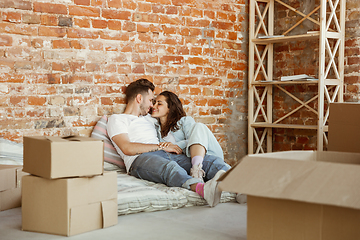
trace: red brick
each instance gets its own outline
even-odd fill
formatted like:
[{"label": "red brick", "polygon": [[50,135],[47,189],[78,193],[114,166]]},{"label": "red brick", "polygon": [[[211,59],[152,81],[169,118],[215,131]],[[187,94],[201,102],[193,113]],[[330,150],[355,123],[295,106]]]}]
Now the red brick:
[{"label": "red brick", "polygon": [[160,58],[160,64],[180,64],[184,63],[184,58],[181,56],[164,56]]},{"label": "red brick", "polygon": [[70,48],[70,44],[69,41],[65,40],[53,40],[53,47],[54,49],[63,48]]},{"label": "red brick", "polygon": [[118,65],[117,70],[118,73],[121,74],[127,74],[131,72],[131,66],[127,64],[121,64],[123,65]]},{"label": "red brick", "polygon": [[128,31],[131,32],[136,31],[136,23],[128,21],[125,21],[123,28],[124,31]]},{"label": "red brick", "polygon": [[[121,30],[122,28],[122,26],[121,21],[113,20],[109,20],[108,23],[108,28],[111,30]],[[125,26],[124,29],[124,30],[128,31],[128,29],[125,29]],[[127,24],[129,24],[129,22],[124,23]]]},{"label": "red brick", "polygon": [[71,40],[70,43],[71,48],[78,49],[84,49],[87,47],[83,45],[82,42],[81,42],[77,40]]},{"label": "red brick", "polygon": [[159,23],[159,15],[155,14],[141,13],[135,13],[133,17],[133,21],[136,22],[144,22]]},{"label": "red brick", "polygon": [[102,29],[107,28],[108,24],[106,20],[92,19],[92,27],[95,28],[100,28]]},{"label": "red brick", "polygon": [[174,6],[166,6],[165,9],[167,15],[175,14],[175,15],[179,13],[179,12],[178,8],[180,7]]},{"label": "red brick", "polygon": [[130,37],[130,35],[128,33],[111,31],[101,31],[100,34],[100,38],[104,39],[115,40],[125,41],[129,41]]},{"label": "red brick", "polygon": [[0,68],[7,67],[11,69],[15,68],[14,67],[15,61],[6,59],[0,58]]},{"label": "red brick", "polygon": [[86,18],[74,18],[74,22],[76,26],[78,26],[82,28],[90,28],[90,19],[85,17]]},{"label": "red brick", "polygon": [[199,57],[189,57],[188,60],[185,61],[185,63],[189,64],[200,65],[204,65],[209,64],[209,60],[207,59],[206,59]]},{"label": "red brick", "polygon": [[27,97],[23,96],[11,96],[10,99],[10,104],[14,106],[20,106],[24,107],[26,105]]},{"label": "red brick", "polygon": [[74,0],[74,4],[78,5],[82,5],[89,6],[91,2],[89,1],[91,0]]},{"label": "red brick", "polygon": [[12,8],[24,10],[31,10],[32,8],[32,3],[30,1],[18,0],[4,0],[0,1],[0,8]]},{"label": "red brick", "polygon": [[192,8],[191,7],[191,11],[190,16],[192,17],[199,18],[203,18],[203,10]]},{"label": "red brick", "polygon": [[227,104],[228,102],[228,100],[224,99],[209,99],[208,102],[208,106],[222,106]]},{"label": "red brick", "polygon": [[132,62],[137,63],[157,63],[158,61],[158,57],[157,55],[147,54],[132,54]]},{"label": "red brick", "polygon": [[132,69],[132,73],[143,74],[145,73],[145,69],[143,64],[138,64]]},{"label": "red brick", "polygon": [[210,21],[208,20],[195,20],[191,18],[188,18],[186,21],[186,26],[197,27],[208,27],[210,23]]},{"label": "red brick", "polygon": [[0,21],[0,33],[6,33],[24,35],[30,35],[34,36],[37,35],[38,30],[37,26],[30,25],[24,24],[26,25],[20,24],[16,24],[3,22],[2,24]]},{"label": "red brick", "polygon": [[66,34],[66,29],[61,27],[54,27],[40,26],[39,29],[39,36],[49,36],[60,37],[64,37]]},{"label": "red brick", "polygon": [[191,4],[195,4],[196,1],[194,0],[172,0],[172,4],[176,6],[179,6]]},{"label": "red brick", "polygon": [[123,8],[126,9],[132,10],[136,10],[137,6],[137,2],[136,2],[132,0],[124,0],[122,1],[123,5]]},{"label": "red brick", "polygon": [[161,66],[145,65],[145,72],[148,74],[161,74],[163,71],[163,67]]},{"label": "red brick", "polygon": [[103,9],[102,13],[102,17],[110,19],[130,20],[131,14],[130,12],[126,11],[121,11],[109,9]]},{"label": "red brick", "polygon": [[138,12],[151,12],[152,10],[152,4],[144,2],[138,2]]},{"label": "red brick", "polygon": [[163,5],[162,5],[154,4],[156,5],[152,5],[152,12],[155,13],[165,13],[165,9]]},{"label": "red brick", "polygon": [[111,8],[122,8],[122,1],[116,0],[107,0],[108,4],[108,7]]},{"label": "red brick", "polygon": [[55,71],[69,71],[70,69],[68,63],[61,63],[53,62],[52,65],[52,70]]},{"label": "red brick", "polygon": [[58,24],[58,18],[56,16],[50,15],[46,15],[42,14],[40,17],[41,23],[41,25],[52,26],[57,26]]},{"label": "red brick", "polygon": [[98,38],[99,35],[98,32],[94,31],[90,31],[82,29],[68,29],[68,37],[71,38],[91,38],[93,39]]},{"label": "red brick", "polygon": [[13,74],[7,73],[0,73],[0,82],[18,83],[24,83],[25,79],[25,76],[21,74],[15,74],[11,73]]},{"label": "red brick", "polygon": [[[159,23],[164,24],[182,25],[184,24],[184,20],[183,20],[180,18],[176,16],[159,15]],[[177,27],[179,27],[178,25]]]},{"label": "red brick", "polygon": [[91,5],[93,6],[95,6],[104,7],[102,8],[106,7],[106,0],[91,0]]},{"label": "red brick", "polygon": [[20,23],[21,21],[21,13],[15,12],[3,12],[2,15],[2,20],[6,22]]},{"label": "red brick", "polygon": [[56,4],[41,2],[34,2],[33,7],[34,11],[37,12],[41,12],[59,14],[67,14],[67,7],[64,5],[60,4]]},{"label": "red brick", "polygon": [[92,50],[99,50],[103,51],[103,43],[99,41],[93,41],[89,42],[89,49]]},{"label": "red brick", "polygon": [[177,27],[173,26],[165,26],[167,25],[163,26],[163,31],[161,31],[165,34],[176,34],[177,32]]},{"label": "red brick", "polygon": [[36,105],[40,106],[45,105],[46,101],[46,98],[44,97],[33,96],[29,96],[28,99],[28,104],[31,105]]},{"label": "red brick", "polygon": [[41,22],[41,16],[37,14],[23,14],[22,17],[22,21],[23,23],[32,24],[40,24]]},{"label": "red brick", "polygon": [[146,2],[154,3],[157,4],[168,5],[172,5],[170,0],[146,0]]},{"label": "red brick", "polygon": [[198,84],[198,78],[194,77],[186,77],[184,78],[180,78],[179,83],[179,84],[186,85],[194,85]]},{"label": "red brick", "polygon": [[11,46],[13,42],[12,37],[7,35],[0,35],[0,46]]},{"label": "red brick", "polygon": [[69,6],[69,14],[71,15],[82,16],[99,17],[100,17],[100,9],[96,7],[78,6]]}]

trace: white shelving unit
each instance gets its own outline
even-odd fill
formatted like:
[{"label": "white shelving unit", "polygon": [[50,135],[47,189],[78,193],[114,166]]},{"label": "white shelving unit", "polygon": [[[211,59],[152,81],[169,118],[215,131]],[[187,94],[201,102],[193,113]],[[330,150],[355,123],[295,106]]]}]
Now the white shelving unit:
[{"label": "white shelving unit", "polygon": [[[317,150],[322,152],[327,144],[327,122],[329,114],[329,106],[331,102],[343,102],[344,56],[345,14],[346,0],[319,0],[319,4],[306,15],[288,4],[283,0],[250,0],[249,24],[249,93],[248,142],[248,154],[273,152],[273,128],[309,129],[317,131]],[[310,40],[318,40],[319,46],[318,66],[316,80],[296,81],[280,81],[280,79],[274,79],[274,44],[285,44],[296,41],[308,41]],[[274,36],[275,11],[275,4],[279,4],[302,17],[299,21],[277,36]],[[273,92],[277,88],[298,103],[298,107],[289,111],[279,119],[273,120]],[[317,125],[298,125],[283,123],[285,119],[302,109],[306,108],[317,116]],[[299,84],[316,85],[318,90],[311,98],[303,100],[295,96],[296,94],[287,90],[285,86]],[[296,35],[290,34],[305,20],[311,21],[319,31],[311,31],[306,34]],[[317,107],[312,103],[317,100]]]}]

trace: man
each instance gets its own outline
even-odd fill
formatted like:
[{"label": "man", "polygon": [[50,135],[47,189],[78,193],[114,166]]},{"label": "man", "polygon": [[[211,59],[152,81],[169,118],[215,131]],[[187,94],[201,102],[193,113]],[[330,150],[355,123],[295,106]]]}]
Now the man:
[{"label": "man", "polygon": [[192,166],[190,158],[183,154],[181,148],[173,144],[165,144],[159,143],[154,125],[154,119],[147,115],[153,104],[154,96],[153,92],[155,87],[151,82],[146,79],[140,79],[128,85],[126,92],[127,105],[123,114],[115,114],[108,118],[107,130],[108,134],[119,154],[124,160],[127,171],[130,175],[143,179],[164,184],[171,187],[183,187],[196,192],[204,198],[211,207],[219,203],[221,195],[221,191],[217,187],[217,181],[224,172],[229,169],[228,165],[221,159],[215,156],[206,155],[204,159],[203,168],[207,176],[210,180],[204,183],[199,179],[189,176],[188,173]]}]

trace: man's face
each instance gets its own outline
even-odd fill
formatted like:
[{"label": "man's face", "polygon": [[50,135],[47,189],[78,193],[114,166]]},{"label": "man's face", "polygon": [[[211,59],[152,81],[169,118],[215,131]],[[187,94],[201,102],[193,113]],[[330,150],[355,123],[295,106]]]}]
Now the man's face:
[{"label": "man's face", "polygon": [[149,89],[147,94],[143,95],[142,101],[140,105],[140,115],[143,116],[147,115],[148,114],[150,110],[153,106],[154,95],[152,91]]}]

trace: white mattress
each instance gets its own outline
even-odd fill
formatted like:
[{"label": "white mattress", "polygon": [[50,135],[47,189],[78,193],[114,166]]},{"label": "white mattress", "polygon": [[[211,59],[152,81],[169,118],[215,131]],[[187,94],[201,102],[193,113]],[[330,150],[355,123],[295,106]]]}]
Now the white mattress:
[{"label": "white mattress", "polygon": [[[155,211],[175,209],[183,207],[206,205],[206,201],[193,191],[178,187],[168,187],[163,184],[158,184],[148,181],[139,179],[129,175],[123,170],[112,164],[105,162],[104,165],[104,170],[109,171],[117,171],[118,199],[118,215],[123,215],[140,212],[150,212]],[[22,165],[22,144],[9,141],[0,138],[0,164],[15,165]],[[235,198],[236,194],[225,192],[223,192],[221,198],[221,202],[236,202]]]}]

